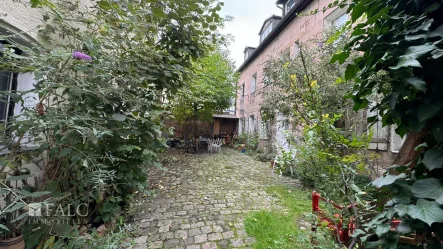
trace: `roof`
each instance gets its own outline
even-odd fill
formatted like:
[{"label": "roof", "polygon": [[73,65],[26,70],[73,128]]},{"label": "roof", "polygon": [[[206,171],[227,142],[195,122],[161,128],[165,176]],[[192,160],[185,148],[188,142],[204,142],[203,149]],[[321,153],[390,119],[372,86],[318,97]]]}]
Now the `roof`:
[{"label": "roof", "polygon": [[281,20],[282,17],[280,16],[273,15],[271,16],[264,21],[259,33],[259,35],[262,33],[265,27],[265,25],[268,21],[272,19]]},{"label": "roof", "polygon": [[283,4],[287,2],[289,0],[279,0],[275,3],[278,4]]},{"label": "roof", "polygon": [[233,119],[239,119],[239,118],[233,115],[226,114],[222,114],[220,115],[213,115],[213,118],[218,118]]},{"label": "roof", "polygon": [[298,13],[305,9],[313,0],[302,0],[297,2],[295,6],[286,14],[278,24],[272,31],[262,42],[254,51],[244,62],[239,68],[237,71],[240,72],[248,66],[277,36],[297,17]]}]

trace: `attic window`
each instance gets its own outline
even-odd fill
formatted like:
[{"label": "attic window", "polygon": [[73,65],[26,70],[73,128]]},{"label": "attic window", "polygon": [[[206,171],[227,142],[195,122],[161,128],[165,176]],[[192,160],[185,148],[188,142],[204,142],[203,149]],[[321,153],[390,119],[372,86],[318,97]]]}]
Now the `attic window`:
[{"label": "attic window", "polygon": [[270,23],[267,27],[260,35],[260,42],[262,42],[271,32],[273,28],[273,24],[271,21]]},{"label": "attic window", "polygon": [[244,54],[244,60],[246,60],[249,56],[249,50],[246,50]]},{"label": "attic window", "polygon": [[289,0],[286,4],[286,12],[289,12],[295,5],[296,1],[294,0]]}]

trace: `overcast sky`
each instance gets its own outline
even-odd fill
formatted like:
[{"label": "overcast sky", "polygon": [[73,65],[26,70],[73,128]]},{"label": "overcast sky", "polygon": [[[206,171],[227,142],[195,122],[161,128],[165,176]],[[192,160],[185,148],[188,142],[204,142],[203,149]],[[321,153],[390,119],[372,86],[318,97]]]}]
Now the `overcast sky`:
[{"label": "overcast sky", "polygon": [[258,34],[265,19],[274,14],[280,16],[282,12],[275,4],[276,0],[224,0],[225,5],[222,10],[222,15],[224,16],[228,15],[234,18],[232,22],[227,23],[225,28],[224,33],[233,35],[235,40],[230,46],[229,49],[231,53],[231,58],[235,60],[237,68],[242,64],[244,60],[243,51],[246,46],[257,47],[259,43],[259,38]]}]

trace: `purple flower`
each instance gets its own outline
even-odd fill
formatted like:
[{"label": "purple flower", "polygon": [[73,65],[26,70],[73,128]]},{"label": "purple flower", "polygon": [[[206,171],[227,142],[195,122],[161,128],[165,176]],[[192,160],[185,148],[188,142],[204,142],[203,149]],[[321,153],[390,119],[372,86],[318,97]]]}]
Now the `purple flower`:
[{"label": "purple flower", "polygon": [[318,45],[318,47],[323,47],[323,42],[319,42]]},{"label": "purple flower", "polygon": [[92,60],[92,57],[86,54],[81,52],[76,51],[72,53],[73,58],[80,60],[85,60],[89,61]]}]

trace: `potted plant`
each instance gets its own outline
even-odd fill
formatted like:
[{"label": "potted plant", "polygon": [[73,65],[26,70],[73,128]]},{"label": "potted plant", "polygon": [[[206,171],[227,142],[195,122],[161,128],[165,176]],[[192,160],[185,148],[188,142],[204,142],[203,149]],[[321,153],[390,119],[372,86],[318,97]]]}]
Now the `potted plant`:
[{"label": "potted plant", "polygon": [[41,197],[50,193],[51,192],[34,192],[33,187],[28,184],[28,178],[32,176],[28,168],[17,168],[17,163],[9,161],[4,158],[0,158],[0,163],[9,166],[9,172],[4,172],[6,167],[0,167],[0,169],[3,169],[0,178],[0,249],[25,249],[25,244],[23,234],[23,229],[29,216],[30,207],[41,207],[43,202],[32,202],[37,198]]}]

